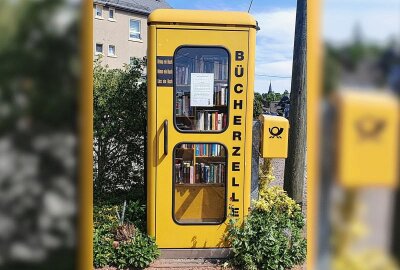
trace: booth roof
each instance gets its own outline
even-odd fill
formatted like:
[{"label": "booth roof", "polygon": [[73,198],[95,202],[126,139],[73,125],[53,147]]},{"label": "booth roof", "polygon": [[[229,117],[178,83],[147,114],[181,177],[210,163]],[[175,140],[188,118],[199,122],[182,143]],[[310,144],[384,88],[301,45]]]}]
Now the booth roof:
[{"label": "booth roof", "polygon": [[148,24],[161,23],[171,23],[194,24],[219,25],[234,25],[245,26],[249,27],[256,28],[257,26],[256,20],[249,14],[244,12],[226,11],[193,10],[162,9],[158,9],[153,11],[148,18]]}]

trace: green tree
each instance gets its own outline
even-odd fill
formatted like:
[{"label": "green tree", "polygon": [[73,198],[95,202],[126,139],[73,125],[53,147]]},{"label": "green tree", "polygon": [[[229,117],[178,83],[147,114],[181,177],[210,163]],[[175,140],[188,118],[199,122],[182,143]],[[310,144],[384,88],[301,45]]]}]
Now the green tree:
[{"label": "green tree", "polygon": [[262,107],[263,103],[263,99],[261,94],[256,92],[254,95],[253,115],[253,118],[257,118],[259,115],[263,113]]},{"label": "green tree", "polygon": [[269,107],[271,102],[276,101],[275,93],[272,90],[271,92],[265,93],[262,94],[263,101],[265,106]]},{"label": "green tree", "polygon": [[275,99],[274,97],[274,101],[279,101],[282,97],[283,95],[280,93],[274,93]]},{"label": "green tree", "polygon": [[114,191],[120,189],[127,190],[131,189],[134,185],[143,185],[144,181],[144,174],[146,127],[146,113],[147,109],[146,102],[146,84],[142,79],[142,75],[145,64],[144,60],[135,59],[132,64],[127,66],[123,69],[109,69],[101,65],[99,60],[95,61],[94,72],[94,175],[94,187],[96,192]]}]

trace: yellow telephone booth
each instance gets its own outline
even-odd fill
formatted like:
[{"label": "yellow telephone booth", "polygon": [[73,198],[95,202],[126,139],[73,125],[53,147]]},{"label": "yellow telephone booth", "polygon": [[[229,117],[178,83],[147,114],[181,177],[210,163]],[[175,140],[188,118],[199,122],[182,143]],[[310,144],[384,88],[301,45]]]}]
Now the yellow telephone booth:
[{"label": "yellow telephone booth", "polygon": [[156,10],[149,16],[148,69],[148,146],[147,175],[148,233],[155,238],[160,249],[207,249],[228,247],[224,239],[229,219],[234,218],[241,222],[248,212],[250,204],[251,153],[254,69],[256,22],[248,13],[180,10]]}]

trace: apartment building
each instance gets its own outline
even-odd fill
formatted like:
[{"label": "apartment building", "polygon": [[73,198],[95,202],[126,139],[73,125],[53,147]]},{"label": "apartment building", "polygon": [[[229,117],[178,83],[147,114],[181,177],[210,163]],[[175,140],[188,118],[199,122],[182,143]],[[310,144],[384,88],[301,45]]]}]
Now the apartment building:
[{"label": "apartment building", "polygon": [[146,56],[147,46],[147,17],[153,10],[161,8],[171,8],[165,0],[94,0],[93,10],[94,22],[94,42],[93,46],[95,59],[101,55],[102,57],[102,64],[107,65],[111,68],[120,68],[129,63],[133,57],[141,58]]}]

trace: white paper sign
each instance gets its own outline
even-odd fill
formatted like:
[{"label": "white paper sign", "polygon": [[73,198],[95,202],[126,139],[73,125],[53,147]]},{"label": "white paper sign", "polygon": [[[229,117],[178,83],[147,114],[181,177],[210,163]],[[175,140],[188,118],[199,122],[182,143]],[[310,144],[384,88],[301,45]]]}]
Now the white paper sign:
[{"label": "white paper sign", "polygon": [[191,73],[190,104],[190,106],[207,106],[212,107],[214,98],[213,99],[214,91],[214,73]]}]

